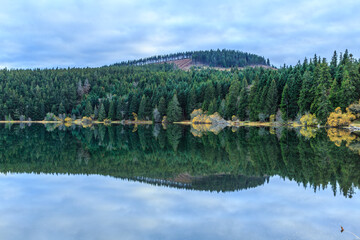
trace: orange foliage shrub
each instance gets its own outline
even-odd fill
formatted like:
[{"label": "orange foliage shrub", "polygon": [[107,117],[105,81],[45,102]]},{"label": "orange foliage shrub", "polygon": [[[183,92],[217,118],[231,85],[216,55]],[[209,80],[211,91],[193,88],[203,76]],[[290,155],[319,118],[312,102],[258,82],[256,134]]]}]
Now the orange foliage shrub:
[{"label": "orange foliage shrub", "polygon": [[357,118],[356,117],[356,116],[350,112],[350,111],[347,107],[346,112],[347,113],[342,113],[341,108],[339,107],[337,108],[336,108],[334,112],[332,112],[328,118],[327,122],[327,126],[328,125],[333,127],[346,126],[350,125],[351,121]]},{"label": "orange foliage shrub", "polygon": [[319,123],[317,119],[315,114],[312,114],[308,113],[304,115],[303,115],[300,120],[301,124],[305,126],[315,126]]}]

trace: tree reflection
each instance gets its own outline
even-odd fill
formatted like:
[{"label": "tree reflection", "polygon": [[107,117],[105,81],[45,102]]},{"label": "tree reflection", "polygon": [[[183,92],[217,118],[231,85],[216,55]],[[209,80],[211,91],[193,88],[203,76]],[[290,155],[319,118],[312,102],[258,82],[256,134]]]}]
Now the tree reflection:
[{"label": "tree reflection", "polygon": [[360,182],[359,144],[355,135],[335,129],[316,129],[316,136],[302,132],[298,133],[292,129],[239,128],[234,133],[229,127],[220,132],[208,132],[201,137],[195,137],[190,129],[179,125],[168,125],[166,130],[158,126],[138,126],[135,133],[132,126],[111,126],[95,125],[88,128],[78,126],[63,129],[35,124],[30,127],[0,125],[0,172],[88,174],[99,174],[145,182],[189,189],[217,191],[233,191],[258,186],[268,181],[268,176],[276,175],[293,180],[306,187],[310,187],[317,191],[326,187],[330,184],[335,194],[340,192],[345,196],[351,197]]}]

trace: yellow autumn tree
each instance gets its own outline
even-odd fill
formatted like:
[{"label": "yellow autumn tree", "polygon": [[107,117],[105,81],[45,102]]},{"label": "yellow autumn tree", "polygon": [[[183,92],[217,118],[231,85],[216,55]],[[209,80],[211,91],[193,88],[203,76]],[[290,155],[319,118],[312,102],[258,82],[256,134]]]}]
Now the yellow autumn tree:
[{"label": "yellow autumn tree", "polygon": [[346,126],[350,125],[351,121],[356,119],[356,116],[350,112],[349,108],[346,108],[346,113],[342,113],[341,108],[339,107],[337,108],[336,108],[334,112],[330,113],[330,116],[328,117],[327,124],[328,125],[332,127],[335,127]]},{"label": "yellow autumn tree", "polygon": [[315,114],[312,114],[308,113],[304,115],[303,115],[300,120],[301,124],[304,126],[314,126],[318,125],[319,122],[318,121]]}]

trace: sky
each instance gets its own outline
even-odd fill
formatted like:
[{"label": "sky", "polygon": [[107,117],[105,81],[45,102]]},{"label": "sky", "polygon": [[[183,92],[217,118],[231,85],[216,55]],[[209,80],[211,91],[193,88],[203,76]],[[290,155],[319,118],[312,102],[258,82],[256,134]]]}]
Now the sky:
[{"label": "sky", "polygon": [[233,0],[199,0],[195,1],[189,0],[156,0],[152,1],[140,0],[2,0],[0,5],[0,68],[42,68],[65,67],[94,67],[112,64],[117,62],[164,54],[186,51],[216,49],[230,49],[253,53],[269,58],[272,64],[279,66],[284,64],[293,65],[306,57],[310,58],[316,53],[322,57],[331,58],[333,51],[344,52],[346,48],[356,58],[360,58],[360,0],[301,0],[297,1],[279,0]]}]

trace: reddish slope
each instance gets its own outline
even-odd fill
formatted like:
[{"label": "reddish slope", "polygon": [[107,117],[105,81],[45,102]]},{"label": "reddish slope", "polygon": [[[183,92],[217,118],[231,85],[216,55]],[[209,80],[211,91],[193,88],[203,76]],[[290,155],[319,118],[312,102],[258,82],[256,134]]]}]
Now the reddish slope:
[{"label": "reddish slope", "polygon": [[[175,64],[177,68],[184,70],[188,70],[192,67],[199,67],[208,68],[209,66],[207,65],[196,63],[193,62],[192,59],[188,58],[185,59],[168,61],[164,61],[167,63],[171,64]],[[250,65],[245,67],[240,67],[237,69],[242,69],[250,67],[252,68],[259,67],[267,69],[272,69],[276,70],[277,69],[266,65]],[[230,68],[216,67],[212,67],[212,68],[223,71],[228,71],[232,69]],[[162,63],[164,63],[163,61]]]}]

